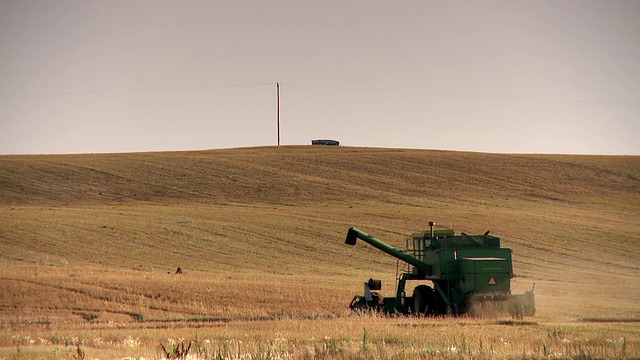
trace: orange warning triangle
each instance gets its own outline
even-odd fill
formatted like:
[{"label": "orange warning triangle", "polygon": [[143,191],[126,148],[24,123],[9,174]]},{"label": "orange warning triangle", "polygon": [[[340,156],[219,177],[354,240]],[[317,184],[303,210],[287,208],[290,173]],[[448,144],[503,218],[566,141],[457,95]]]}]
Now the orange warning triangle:
[{"label": "orange warning triangle", "polygon": [[488,281],[487,284],[490,285],[496,285],[497,283],[497,282],[494,276],[491,276]]}]

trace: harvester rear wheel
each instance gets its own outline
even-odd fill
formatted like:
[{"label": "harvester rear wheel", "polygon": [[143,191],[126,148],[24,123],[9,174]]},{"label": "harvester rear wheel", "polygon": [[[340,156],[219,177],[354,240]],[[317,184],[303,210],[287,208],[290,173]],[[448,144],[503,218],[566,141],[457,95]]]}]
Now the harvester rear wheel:
[{"label": "harvester rear wheel", "polygon": [[372,301],[371,299],[371,301],[367,303],[368,307],[369,307],[376,310],[382,309],[383,302],[383,298],[381,294],[378,292],[371,292]]},{"label": "harvester rear wheel", "polygon": [[349,306],[350,309],[354,311],[361,311],[365,310],[367,306],[366,301],[363,296],[356,295],[352,300]]},{"label": "harvester rear wheel", "polygon": [[414,310],[415,314],[422,315],[427,315],[431,312],[433,304],[434,296],[433,289],[426,285],[419,285],[414,288],[413,293],[413,298]]},{"label": "harvester rear wheel", "polygon": [[516,304],[512,304],[511,308],[509,310],[509,315],[513,318],[517,320],[521,320],[524,318],[525,312],[524,305],[519,303],[514,303]]}]

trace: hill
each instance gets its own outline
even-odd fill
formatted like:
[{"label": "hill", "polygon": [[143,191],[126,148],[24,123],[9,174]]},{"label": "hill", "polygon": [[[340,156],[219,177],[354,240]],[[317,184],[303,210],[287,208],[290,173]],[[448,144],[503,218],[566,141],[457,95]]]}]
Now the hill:
[{"label": "hill", "polygon": [[190,201],[213,203],[236,202],[283,204],[293,204],[359,200],[368,201],[376,200],[397,203],[407,201],[414,205],[438,201],[489,201],[493,197],[530,202],[550,200],[576,203],[598,201],[609,203],[609,199],[638,194],[639,157],[593,156],[509,155],[416,150],[315,147],[283,147],[279,148],[253,148],[194,152],[37,156],[0,156],[0,203],[6,205],[35,204],[99,204],[133,202],[166,203]]},{"label": "hill", "polygon": [[[406,237],[432,220],[439,226],[477,234],[489,230],[514,251],[515,291],[520,292],[536,284],[540,319],[640,319],[640,254],[637,231],[640,220],[640,156],[513,155],[398,149],[290,146],[187,152],[32,156],[0,156],[0,217],[1,311],[33,320],[47,308],[49,314],[94,313],[104,318],[172,319],[189,317],[230,318],[273,316],[286,312],[300,315],[341,313],[353,294],[361,292],[361,283],[372,276],[383,279],[387,294],[392,292],[397,261],[365,245],[346,247],[343,243],[347,228],[354,225],[399,248]],[[185,276],[178,278],[172,275],[177,267],[184,268]],[[53,304],[42,297],[44,293],[57,299]]]}]

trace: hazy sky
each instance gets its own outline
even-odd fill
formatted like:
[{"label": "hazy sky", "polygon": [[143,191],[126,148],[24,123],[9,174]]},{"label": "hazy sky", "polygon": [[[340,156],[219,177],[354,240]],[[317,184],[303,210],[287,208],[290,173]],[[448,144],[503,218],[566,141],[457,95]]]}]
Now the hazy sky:
[{"label": "hazy sky", "polygon": [[201,149],[277,145],[276,82],[281,82],[281,144],[310,144],[310,139],[329,138],[351,146],[440,149],[525,153],[640,154],[640,1],[594,0],[502,1],[242,0],[125,0],[0,0],[0,154],[118,152]]}]

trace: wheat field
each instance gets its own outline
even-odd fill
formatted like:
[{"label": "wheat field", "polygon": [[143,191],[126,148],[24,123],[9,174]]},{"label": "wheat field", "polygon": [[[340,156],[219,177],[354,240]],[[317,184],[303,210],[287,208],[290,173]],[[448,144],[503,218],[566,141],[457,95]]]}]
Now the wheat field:
[{"label": "wheat field", "polygon": [[[639,358],[640,354],[640,256],[638,231],[640,223],[640,156],[517,155],[374,148],[287,146],[190,152],[27,156],[0,156],[0,358],[80,358],[315,359],[350,359]],[[537,314],[521,321],[504,318],[411,318],[349,313],[347,305],[369,277],[382,279],[386,296],[393,294],[397,260],[367,245],[345,246],[346,230],[353,225],[399,248],[410,233],[425,229],[429,220],[439,227],[479,234],[489,230],[513,251],[515,278],[511,285],[515,294],[535,287]]]}]

